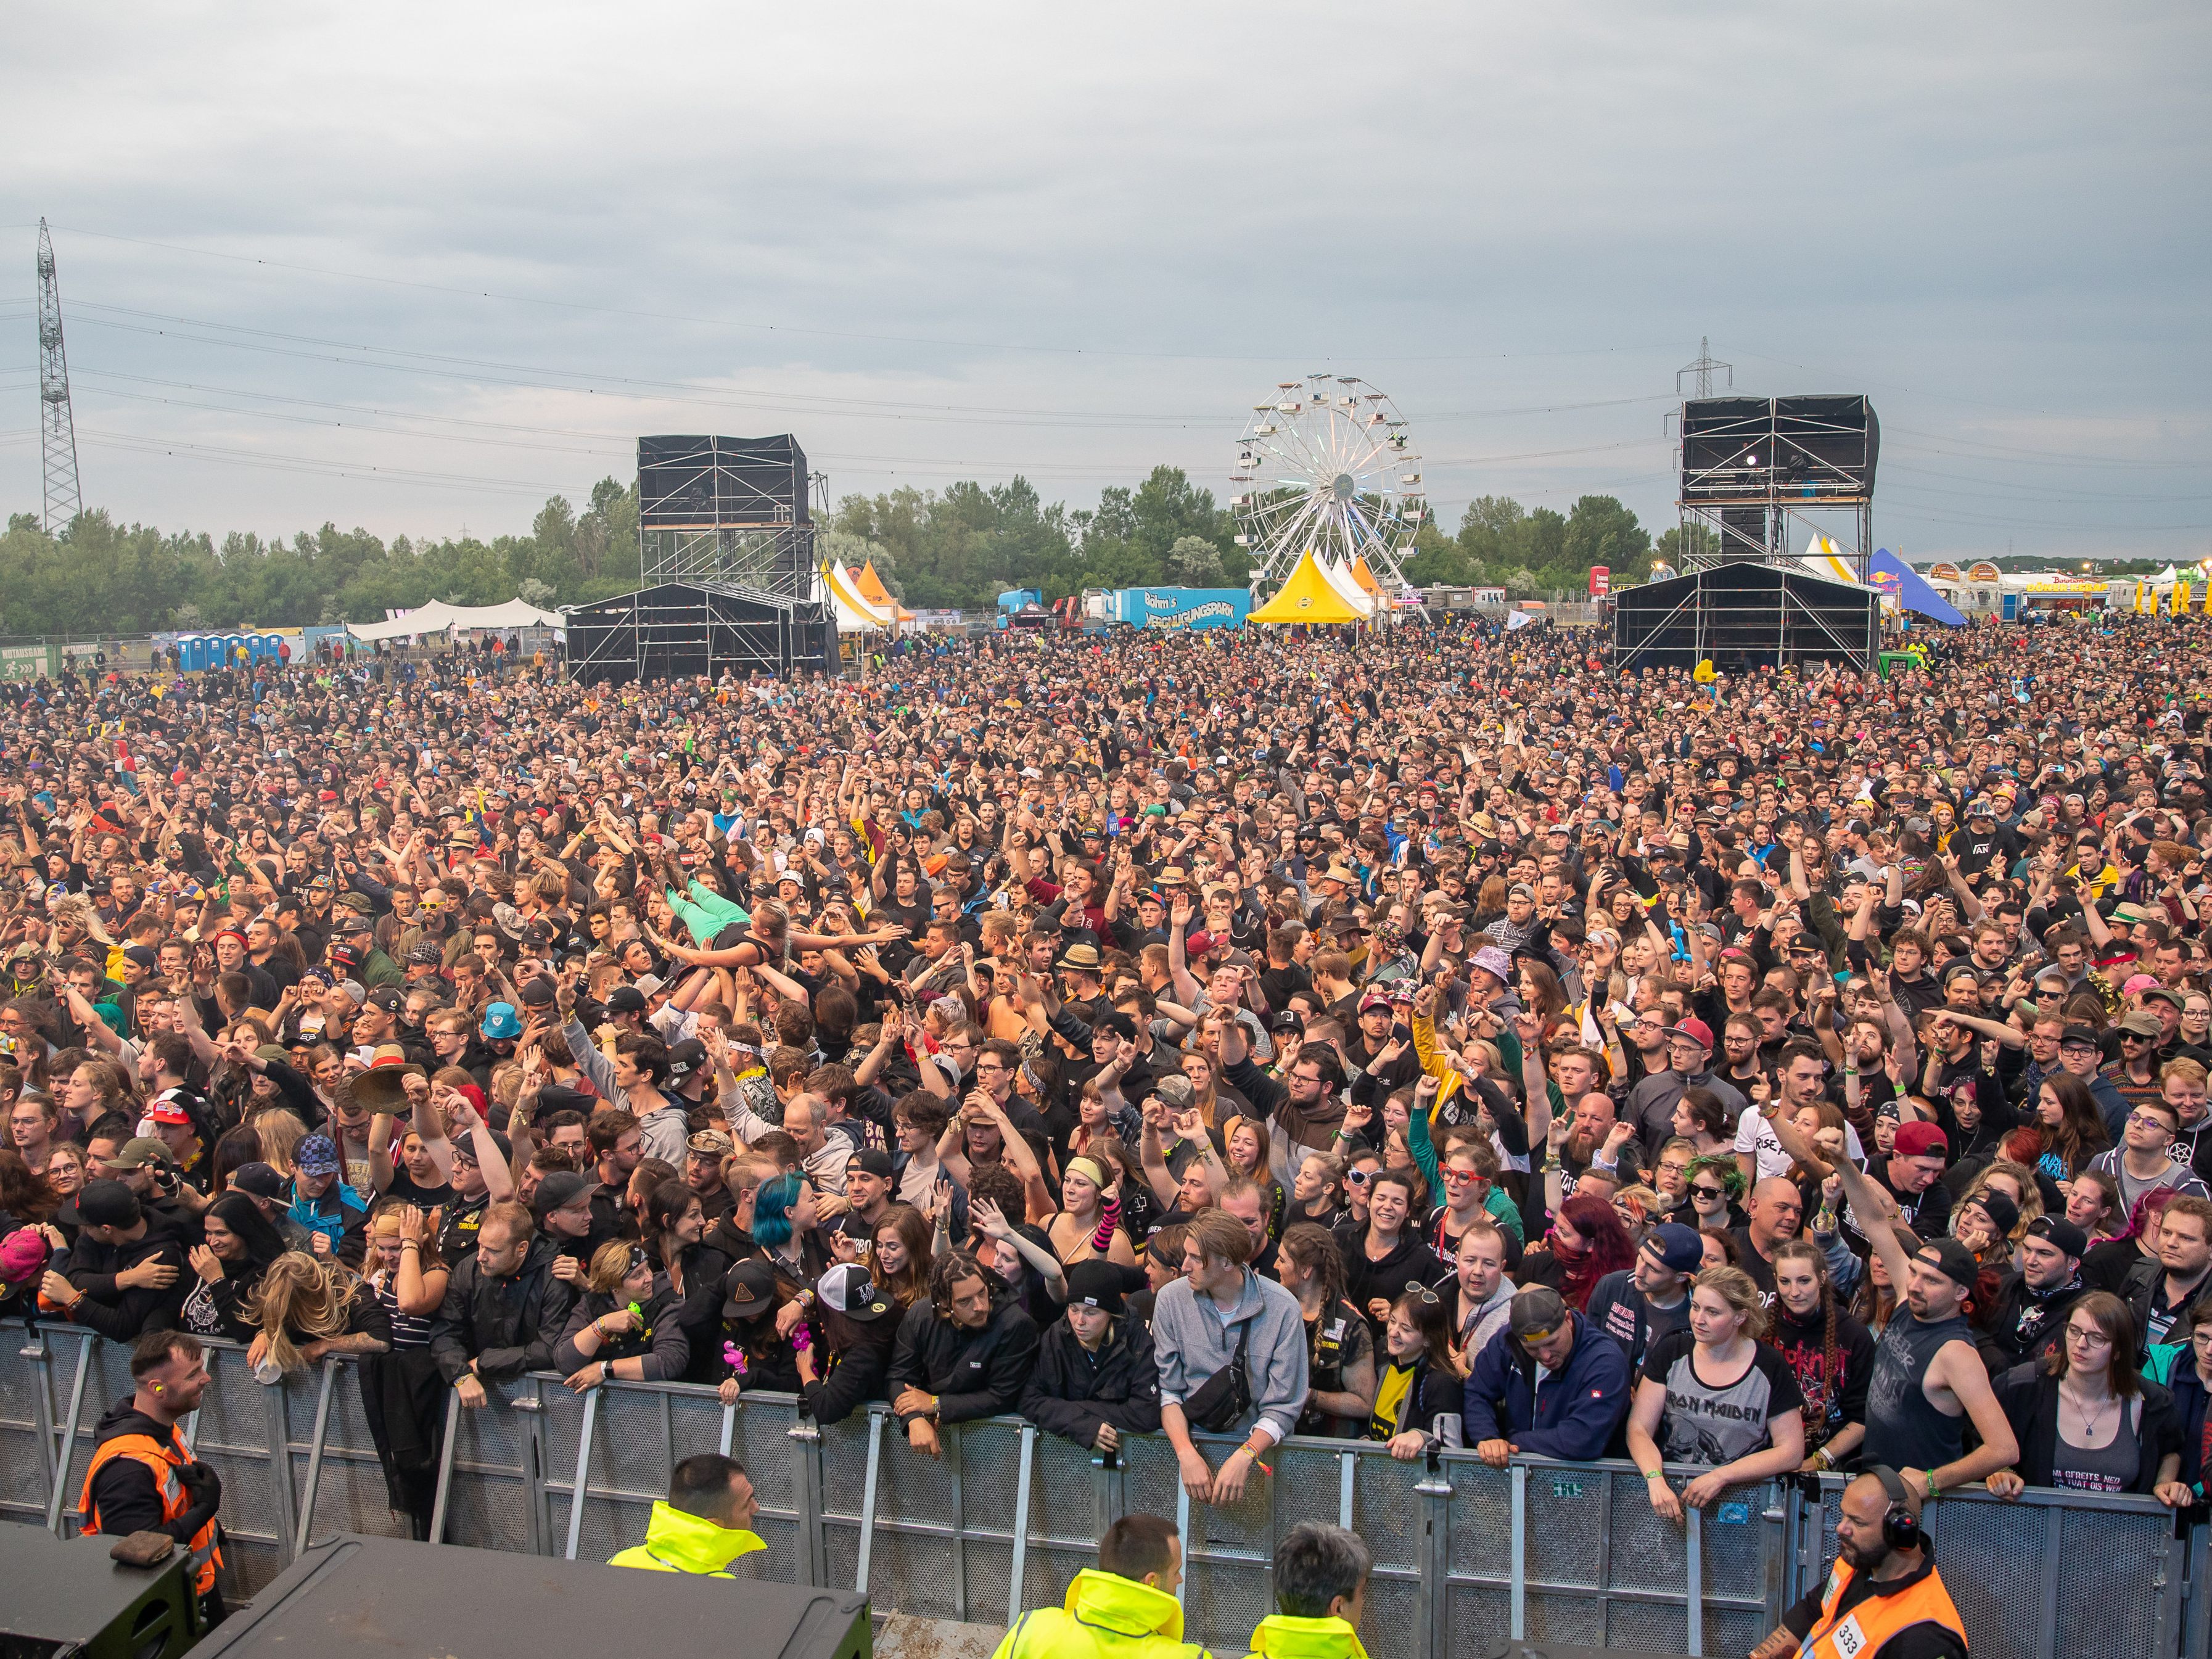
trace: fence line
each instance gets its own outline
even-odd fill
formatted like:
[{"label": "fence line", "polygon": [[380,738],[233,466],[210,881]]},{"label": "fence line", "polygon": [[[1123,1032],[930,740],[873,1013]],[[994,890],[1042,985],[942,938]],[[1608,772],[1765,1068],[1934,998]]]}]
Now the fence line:
[{"label": "fence line", "polygon": [[[1501,1471],[1462,1451],[1404,1465],[1374,1443],[1294,1439],[1276,1449],[1273,1472],[1231,1506],[1192,1505],[1164,1437],[1127,1437],[1118,1456],[1103,1456],[1011,1418],[945,1429],[941,1460],[910,1452],[886,1407],[818,1425],[793,1396],[757,1393],[725,1407],[712,1389],[668,1383],[615,1383],[579,1397],[547,1375],[489,1388],[485,1407],[465,1411],[450,1393],[431,1535],[457,1544],[597,1561],[639,1540],[675,1461],[708,1449],[739,1457],[754,1480],[767,1553],[745,1564],[761,1578],[865,1591],[884,1609],[996,1626],[1024,1607],[1056,1604],[1114,1518],[1134,1510],[1175,1516],[1185,1541],[1187,1636],[1219,1652],[1237,1650],[1271,1605],[1269,1569],[1277,1542],[1297,1522],[1319,1519],[1356,1528],[1375,1556],[1365,1645],[1381,1659],[1455,1659],[1513,1638],[1717,1655],[1747,1650],[1828,1571],[1842,1479],[1789,1480],[1737,1488],[1678,1528],[1656,1517],[1633,1466],[1518,1458]],[[2009,1659],[2139,1659],[2152,1653],[2212,1659],[2207,1528],[2146,1499],[2031,1491],[2010,1504],[1978,1492],[1951,1495],[1931,1511],[1929,1531],[1978,1655]],[[235,1345],[209,1343],[210,1391],[185,1433],[224,1480],[228,1593],[247,1600],[311,1543],[347,1530],[398,1536],[350,1359],[333,1358],[272,1386],[255,1382]],[[129,1389],[126,1349],[74,1329],[0,1325],[0,1517],[68,1533],[99,1418]]]}]

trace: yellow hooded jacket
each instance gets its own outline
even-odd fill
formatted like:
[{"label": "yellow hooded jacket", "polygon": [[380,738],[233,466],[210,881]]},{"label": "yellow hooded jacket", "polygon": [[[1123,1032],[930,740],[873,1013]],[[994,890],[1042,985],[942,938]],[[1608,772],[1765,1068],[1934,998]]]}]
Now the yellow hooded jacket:
[{"label": "yellow hooded jacket", "polygon": [[1182,1642],[1183,1609],[1172,1595],[1143,1583],[1097,1569],[1085,1569],[1070,1583],[1063,1607],[1035,1610],[1024,1614],[1007,1632],[992,1659],[1211,1659],[1203,1648]]},{"label": "yellow hooded jacket", "polygon": [[1261,1621],[1253,1632],[1251,1659],[1368,1659],[1354,1627],[1340,1618],[1328,1616],[1314,1618],[1275,1614]]},{"label": "yellow hooded jacket", "polygon": [[750,1531],[727,1528],[672,1507],[665,1501],[656,1501],[652,1508],[646,1542],[611,1557],[609,1565],[730,1578],[727,1565],[744,1556],[765,1550],[765,1542]]}]

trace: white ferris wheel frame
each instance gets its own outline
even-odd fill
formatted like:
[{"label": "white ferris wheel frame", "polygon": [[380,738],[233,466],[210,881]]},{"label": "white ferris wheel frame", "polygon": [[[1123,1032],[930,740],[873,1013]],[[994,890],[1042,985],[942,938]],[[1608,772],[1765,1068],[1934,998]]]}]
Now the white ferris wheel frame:
[{"label": "white ferris wheel frame", "polygon": [[1358,376],[1318,374],[1278,383],[1274,400],[1256,404],[1239,444],[1231,504],[1239,520],[1238,544],[1249,550],[1254,588],[1277,585],[1288,577],[1307,550],[1347,568],[1364,557],[1377,583],[1393,592],[1404,586],[1401,562],[1427,510],[1419,454],[1391,398]]}]

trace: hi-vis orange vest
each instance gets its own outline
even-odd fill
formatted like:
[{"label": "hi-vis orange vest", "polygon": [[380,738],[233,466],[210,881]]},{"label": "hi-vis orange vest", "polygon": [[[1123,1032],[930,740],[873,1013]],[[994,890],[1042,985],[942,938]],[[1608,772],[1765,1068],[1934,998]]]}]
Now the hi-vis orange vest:
[{"label": "hi-vis orange vest", "polygon": [[[99,1473],[118,1457],[129,1457],[144,1465],[153,1475],[162,1502],[164,1522],[176,1521],[191,1506],[191,1499],[177,1477],[177,1470],[191,1461],[175,1440],[166,1445],[149,1434],[129,1434],[116,1437],[96,1448],[88,1469],[79,1505],[81,1534],[91,1534],[103,1531],[93,1504],[93,1485]],[[214,1589],[222,1562],[216,1522],[211,1518],[191,1539],[190,1550],[196,1591],[204,1595]]]},{"label": "hi-vis orange vest", "polygon": [[1838,1608],[1856,1571],[1839,1559],[1833,1565],[1823,1599],[1821,1616],[1799,1649],[1800,1659],[1857,1659],[1875,1655],[1890,1638],[1909,1626],[1923,1622],[1937,1623],[1966,1642],[1963,1621],[1935,1570],[1907,1588],[1891,1595],[1871,1595],[1859,1601],[1846,1615],[1838,1619]]}]

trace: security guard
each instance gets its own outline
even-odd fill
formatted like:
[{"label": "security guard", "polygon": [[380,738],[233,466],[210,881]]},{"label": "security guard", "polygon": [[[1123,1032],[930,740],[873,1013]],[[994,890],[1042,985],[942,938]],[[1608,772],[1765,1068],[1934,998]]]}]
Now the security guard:
[{"label": "security guard", "polygon": [[1098,1568],[1081,1571],[1070,1584],[1063,1607],[1027,1612],[1012,1626],[992,1659],[1209,1659],[1205,1649],[1182,1642],[1182,1609],[1175,1595],[1182,1576],[1180,1542],[1173,1523],[1149,1514],[1131,1514],[1115,1522],[1101,1540]]},{"label": "security guard", "polygon": [[129,1364],[136,1391],[131,1398],[118,1402],[100,1419],[79,1504],[81,1533],[125,1538],[135,1533],[161,1533],[190,1551],[194,1587],[200,1600],[204,1626],[212,1626],[225,1615],[217,1576],[223,1561],[216,1514],[222,1498],[222,1482],[213,1469],[195,1461],[176,1431],[177,1423],[198,1409],[210,1381],[199,1341],[187,1333],[167,1329],[139,1338]]},{"label": "security guard", "polygon": [[645,1543],[612,1556],[610,1565],[730,1578],[729,1565],[742,1557],[766,1550],[765,1542],[750,1529],[759,1507],[751,1481],[738,1461],[716,1454],[700,1454],[681,1461],[672,1471],[669,1499],[653,1504]]},{"label": "security guard", "polygon": [[1838,1554],[1826,1583],[1789,1610],[1781,1626],[1753,1652],[1750,1659],[1777,1659],[1795,1651],[1808,1659],[1965,1659],[1968,1648],[1962,1620],[1934,1565],[1930,1547],[1920,1527],[1920,1498],[1893,1469],[1881,1466],[1855,1479],[1844,1490],[1837,1529]]},{"label": "security guard", "polygon": [[1369,1659],[1357,1632],[1364,1613],[1372,1558],[1364,1540],[1347,1528],[1304,1522],[1292,1528],[1278,1547],[1272,1572],[1278,1613],[1262,1620],[1252,1633],[1250,1659]]}]

